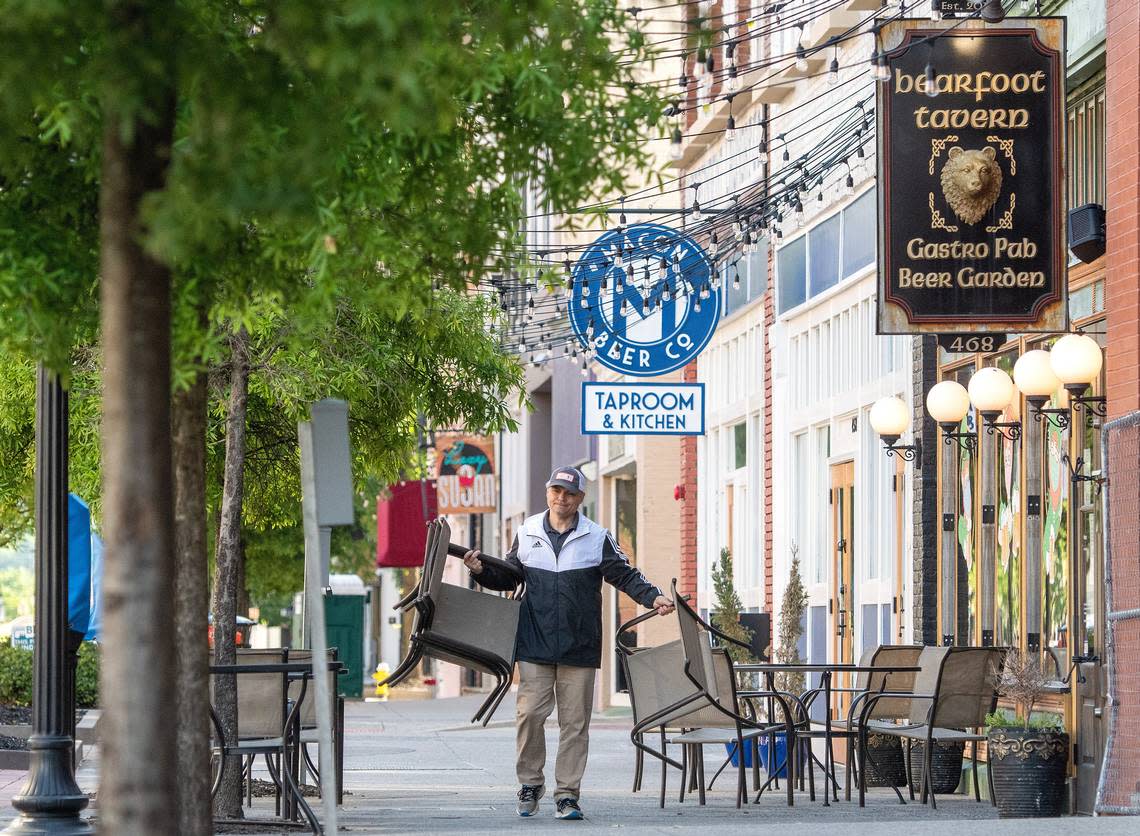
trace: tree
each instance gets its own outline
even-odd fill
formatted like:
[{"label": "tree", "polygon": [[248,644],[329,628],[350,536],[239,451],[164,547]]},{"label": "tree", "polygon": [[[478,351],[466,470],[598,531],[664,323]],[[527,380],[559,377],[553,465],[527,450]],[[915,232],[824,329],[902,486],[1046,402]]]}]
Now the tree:
[{"label": "tree", "polygon": [[[718,564],[713,567],[712,578],[714,590],[715,610],[711,615],[712,625],[729,637],[745,643],[750,643],[753,637],[753,630],[740,622],[742,604],[734,586],[732,557],[729,549],[725,546],[721,550]],[[728,643],[725,649],[734,661],[743,662],[752,661],[752,655],[749,650]]]},{"label": "tree", "polygon": [[[799,640],[803,632],[803,621],[808,601],[808,597],[801,578],[797,544],[793,542],[791,546],[792,559],[787,584],[784,591],[779,617],[777,653],[778,661],[785,664],[799,664],[803,662],[799,654]],[[802,673],[787,673],[778,675],[778,688],[798,694],[804,690],[804,677]]]},{"label": "tree", "polygon": [[[196,318],[176,304],[189,284],[210,282],[203,296],[211,327],[194,331],[216,349],[231,333],[212,328],[256,289],[313,330],[335,314],[337,298],[350,286],[373,301],[360,309],[387,313],[387,322],[420,322],[432,303],[434,282],[457,287],[517,251],[518,178],[537,176],[554,206],[572,206],[604,191],[619,191],[625,174],[645,160],[639,135],[661,110],[654,94],[634,87],[633,68],[644,55],[644,42],[611,0],[546,0],[522,6],[507,0],[398,2],[394,0],[343,0],[315,10],[309,2],[163,2],[157,0],[57,3],[13,0],[0,20],[8,57],[0,69],[0,175],[7,190],[28,179],[34,192],[61,204],[60,216],[44,235],[73,227],[80,234],[73,249],[28,242],[31,222],[13,217],[14,260],[1,270],[0,285],[20,288],[0,301],[19,351],[64,373],[76,345],[96,345],[90,299],[98,277],[99,348],[102,354],[102,521],[107,541],[104,682],[107,733],[100,817],[107,830],[122,834],[175,832],[173,797],[196,773],[174,781],[174,731],[161,721],[164,696],[173,690],[173,585],[175,532],[171,398],[197,373],[179,367],[180,325]],[[42,171],[71,176],[83,196],[98,195],[98,211],[85,214],[72,191],[50,189]],[[153,688],[135,690],[133,671],[146,670]],[[43,170],[32,161],[42,153],[53,159]]]}]

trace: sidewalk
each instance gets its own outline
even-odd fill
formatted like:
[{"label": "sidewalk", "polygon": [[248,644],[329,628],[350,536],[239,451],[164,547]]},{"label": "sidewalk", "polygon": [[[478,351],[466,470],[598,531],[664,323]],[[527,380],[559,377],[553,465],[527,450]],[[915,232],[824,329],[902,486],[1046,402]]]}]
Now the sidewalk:
[{"label": "sidewalk", "polygon": [[[872,790],[866,808],[841,800],[828,808],[797,791],[795,807],[787,808],[782,792],[765,793],[761,801],[738,811],[734,805],[732,776],[721,776],[703,808],[688,796],[683,804],[677,803],[678,773],[671,769],[665,810],[657,805],[660,771],[656,762],[647,764],[643,792],[631,793],[634,755],[628,737],[629,717],[594,716],[590,757],[581,800],[587,819],[582,822],[556,822],[549,790],[536,818],[520,819],[515,813],[513,697],[507,697],[489,728],[473,727],[468,722],[480,701],[476,698],[375,703],[350,702],[346,707],[345,803],[340,812],[341,831],[354,834],[483,834],[512,832],[547,833],[565,828],[576,831],[621,830],[637,834],[742,829],[765,836],[832,830],[844,834],[896,833],[901,828],[921,831],[924,836],[961,836],[966,829],[1002,836],[1009,834],[1135,834],[1136,820],[1079,818],[998,821],[991,805],[962,796],[941,796],[936,811],[915,802],[900,806],[890,790]],[[98,761],[97,754],[82,765],[78,779],[83,790],[94,790]],[[553,719],[548,725],[548,786],[552,785],[557,729]],[[251,818],[272,816],[273,799],[256,799]],[[24,778],[0,774],[0,791],[17,792]],[[251,825],[239,831],[250,836],[288,831]],[[710,750],[707,754],[707,778],[711,776],[722,760]],[[7,801],[0,811],[0,828],[14,816]]]}]

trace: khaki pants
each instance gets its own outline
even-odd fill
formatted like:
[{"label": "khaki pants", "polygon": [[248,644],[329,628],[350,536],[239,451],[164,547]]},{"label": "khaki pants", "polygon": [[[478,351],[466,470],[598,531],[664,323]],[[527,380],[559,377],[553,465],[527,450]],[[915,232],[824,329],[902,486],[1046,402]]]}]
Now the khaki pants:
[{"label": "khaki pants", "polygon": [[516,705],[517,739],[517,776],[521,785],[543,785],[546,750],[544,724],[557,702],[560,734],[555,767],[556,788],[554,798],[579,798],[581,781],[587,761],[589,728],[596,668],[519,662],[520,677]]}]

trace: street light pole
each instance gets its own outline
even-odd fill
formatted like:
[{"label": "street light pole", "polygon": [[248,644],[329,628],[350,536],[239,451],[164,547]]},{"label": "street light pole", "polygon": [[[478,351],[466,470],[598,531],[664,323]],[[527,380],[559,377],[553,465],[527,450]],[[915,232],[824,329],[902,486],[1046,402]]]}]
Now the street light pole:
[{"label": "street light pole", "polygon": [[93,829],[78,816],[89,802],[75,782],[72,765],[74,743],[71,733],[73,718],[67,718],[65,654],[68,625],[68,399],[58,375],[41,365],[37,369],[35,452],[35,616],[33,694],[33,730],[29,739],[30,769],[24,788],[11,802],[21,815],[5,832],[9,834],[91,834]]}]

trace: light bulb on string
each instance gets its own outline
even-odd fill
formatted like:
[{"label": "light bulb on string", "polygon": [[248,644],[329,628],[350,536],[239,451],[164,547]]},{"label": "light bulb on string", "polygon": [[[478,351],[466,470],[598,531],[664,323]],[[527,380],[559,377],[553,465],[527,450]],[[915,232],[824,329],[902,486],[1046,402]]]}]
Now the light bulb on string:
[{"label": "light bulb on string", "polygon": [[629,310],[629,306],[627,300],[623,298],[620,306],[619,307],[620,316],[624,317],[628,316]]},{"label": "light bulb on string", "polygon": [[671,135],[670,150],[670,155],[673,160],[680,160],[683,156],[683,145],[682,147],[683,137],[680,127],[675,127]]},{"label": "light bulb on string", "polygon": [[[662,258],[659,263],[658,272],[658,280],[663,280],[666,278],[668,270],[668,263],[665,258]],[[648,284],[648,274],[646,280]]]},{"label": "light bulb on string", "polygon": [[737,67],[735,63],[731,63],[728,68],[728,72],[726,86],[729,92],[736,92],[739,87],[739,82],[737,72]]},{"label": "light bulb on string", "polygon": [[925,77],[925,93],[927,97],[934,98],[938,96],[937,81],[933,64],[928,62],[925,67],[924,75]]},{"label": "light bulb on string", "polygon": [[[806,73],[809,67],[805,51],[803,45],[797,45],[795,53],[795,67],[797,71]],[[801,26],[801,33],[802,31],[802,24]]]},{"label": "light bulb on string", "polygon": [[839,84],[839,62],[834,56],[830,63],[827,79],[827,83],[832,86]]},{"label": "light bulb on string", "polygon": [[736,137],[736,125],[735,120],[732,114],[729,114],[724,132],[724,137],[725,141],[730,143],[734,141]]}]

